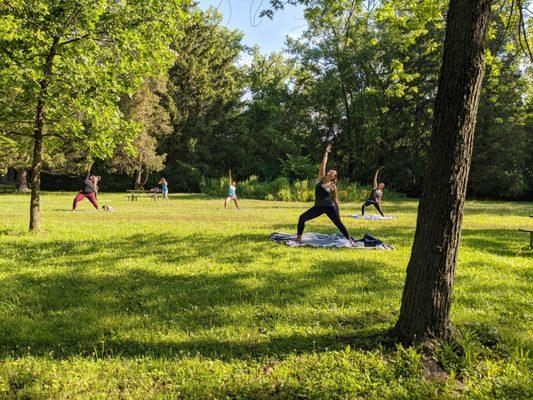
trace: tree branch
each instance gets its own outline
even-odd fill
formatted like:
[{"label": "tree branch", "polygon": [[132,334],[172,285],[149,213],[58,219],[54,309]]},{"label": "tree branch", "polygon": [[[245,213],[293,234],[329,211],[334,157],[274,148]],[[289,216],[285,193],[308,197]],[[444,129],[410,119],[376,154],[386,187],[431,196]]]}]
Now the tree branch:
[{"label": "tree branch", "polygon": [[72,38],[59,43],[57,47],[62,46],[75,42],[82,40],[90,36],[90,33],[87,33],[81,36]]},{"label": "tree branch", "polygon": [[[519,41],[521,46],[524,51],[529,57],[530,61],[532,61],[533,63],[533,55],[530,47],[528,41],[523,12],[521,0],[517,0],[518,4],[519,14]],[[522,33],[527,50],[527,52],[524,50],[520,40],[520,31],[522,31]]]},{"label": "tree branch", "polygon": [[32,137],[35,135],[31,134],[23,133],[9,130],[1,129],[0,128],[0,132],[1,132],[4,134],[14,135],[19,136]]}]

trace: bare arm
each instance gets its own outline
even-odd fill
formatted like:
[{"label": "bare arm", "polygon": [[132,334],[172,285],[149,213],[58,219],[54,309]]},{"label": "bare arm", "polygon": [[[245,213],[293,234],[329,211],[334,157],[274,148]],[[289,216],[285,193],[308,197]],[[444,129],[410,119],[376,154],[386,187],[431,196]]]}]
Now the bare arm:
[{"label": "bare arm", "polygon": [[232,172],[230,168],[229,171],[229,181],[231,185],[232,179]]},{"label": "bare arm", "polygon": [[91,174],[91,169],[94,162],[92,162],[88,165],[87,169],[86,178],[85,176],[85,181],[88,181],[89,177]]},{"label": "bare arm", "polygon": [[319,171],[318,180],[322,180],[325,177],[326,173],[326,169],[328,158],[329,153],[333,147],[329,143],[324,153],[322,163]]},{"label": "bare arm", "polygon": [[381,167],[377,169],[374,175],[373,180],[373,189],[377,188],[378,184],[378,174],[381,169]]}]

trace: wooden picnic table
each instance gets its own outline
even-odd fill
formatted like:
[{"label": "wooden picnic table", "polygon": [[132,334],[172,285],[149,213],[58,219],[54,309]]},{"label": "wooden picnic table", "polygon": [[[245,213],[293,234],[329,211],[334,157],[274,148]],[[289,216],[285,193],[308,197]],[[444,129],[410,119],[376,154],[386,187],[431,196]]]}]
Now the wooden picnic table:
[{"label": "wooden picnic table", "polygon": [[161,193],[162,192],[150,190],[127,190],[126,192],[130,193],[127,197],[129,201],[137,201],[140,196],[144,194],[150,197],[152,201],[156,201],[158,200]]}]

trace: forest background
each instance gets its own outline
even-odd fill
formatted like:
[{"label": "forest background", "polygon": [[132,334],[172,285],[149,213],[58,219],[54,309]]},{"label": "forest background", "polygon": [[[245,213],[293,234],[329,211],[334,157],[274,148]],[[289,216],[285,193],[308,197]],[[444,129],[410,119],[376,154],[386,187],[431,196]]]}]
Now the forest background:
[{"label": "forest background", "polygon": [[[285,51],[263,54],[259,47],[248,48],[243,41],[243,33],[226,27],[221,14],[214,7],[204,11],[195,3],[181,2],[180,34],[155,37],[155,47],[171,46],[170,60],[113,99],[124,124],[118,123],[107,129],[122,130],[104,152],[105,138],[89,133],[100,129],[93,121],[80,119],[81,128],[88,133],[72,140],[61,140],[52,132],[44,137],[44,164],[42,188],[46,190],[75,190],[89,161],[95,159],[94,172],[103,176],[101,190],[117,191],[138,187],[153,187],[162,175],[169,180],[171,191],[216,193],[224,190],[224,178],[231,167],[235,177],[250,187],[264,184],[261,190],[247,190],[251,198],[278,198],[285,186],[314,177],[326,141],[334,143],[333,165],[341,175],[340,186],[368,185],[376,168],[382,165],[381,179],[396,192],[411,196],[419,196],[428,151],[438,75],[444,41],[446,0],[365,1],[323,0],[307,2],[304,13],[307,27],[299,38],[287,37]],[[486,52],[487,68],[479,110],[468,196],[478,198],[529,199],[533,197],[532,104],[532,76],[525,39],[519,32],[520,21],[512,2],[495,1]],[[15,122],[5,109],[0,112],[0,167],[10,180],[25,181],[32,160],[32,139],[19,134],[33,126]],[[530,20],[526,18],[526,32],[531,32]],[[2,90],[14,92],[12,82]],[[35,108],[29,103],[26,110],[31,114]],[[9,72],[4,63],[2,70],[5,75]]]}]

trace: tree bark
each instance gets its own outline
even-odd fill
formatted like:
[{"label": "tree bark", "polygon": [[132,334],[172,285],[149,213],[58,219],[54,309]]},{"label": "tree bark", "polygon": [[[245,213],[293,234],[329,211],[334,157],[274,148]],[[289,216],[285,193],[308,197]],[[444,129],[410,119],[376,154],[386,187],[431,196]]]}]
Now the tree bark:
[{"label": "tree bark", "polygon": [[142,170],[143,169],[139,168],[135,171],[135,183],[134,185],[136,190],[140,190],[142,185],[141,182],[142,176],[141,178]]},{"label": "tree bark", "polygon": [[43,150],[43,141],[44,119],[46,98],[52,75],[53,64],[56,53],[59,38],[54,37],[48,54],[45,61],[43,70],[44,75],[40,83],[40,89],[37,101],[36,114],[34,125],[34,143],[31,180],[32,186],[31,190],[30,211],[30,222],[29,227],[30,231],[39,231],[41,226],[40,209],[40,177],[42,168]]},{"label": "tree bark", "polygon": [[150,169],[148,166],[146,169],[146,174],[144,180],[142,180],[142,186],[144,187],[147,183],[150,176]]},{"label": "tree bark", "polygon": [[422,342],[433,339],[446,339],[450,333],[450,311],[454,278],[467,183],[470,165],[475,124],[485,66],[484,61],[484,46],[490,13],[490,0],[450,0],[443,57],[438,85],[429,158],[425,173],[424,186],[419,205],[416,231],[403,294],[400,313],[394,332],[404,342]]}]

